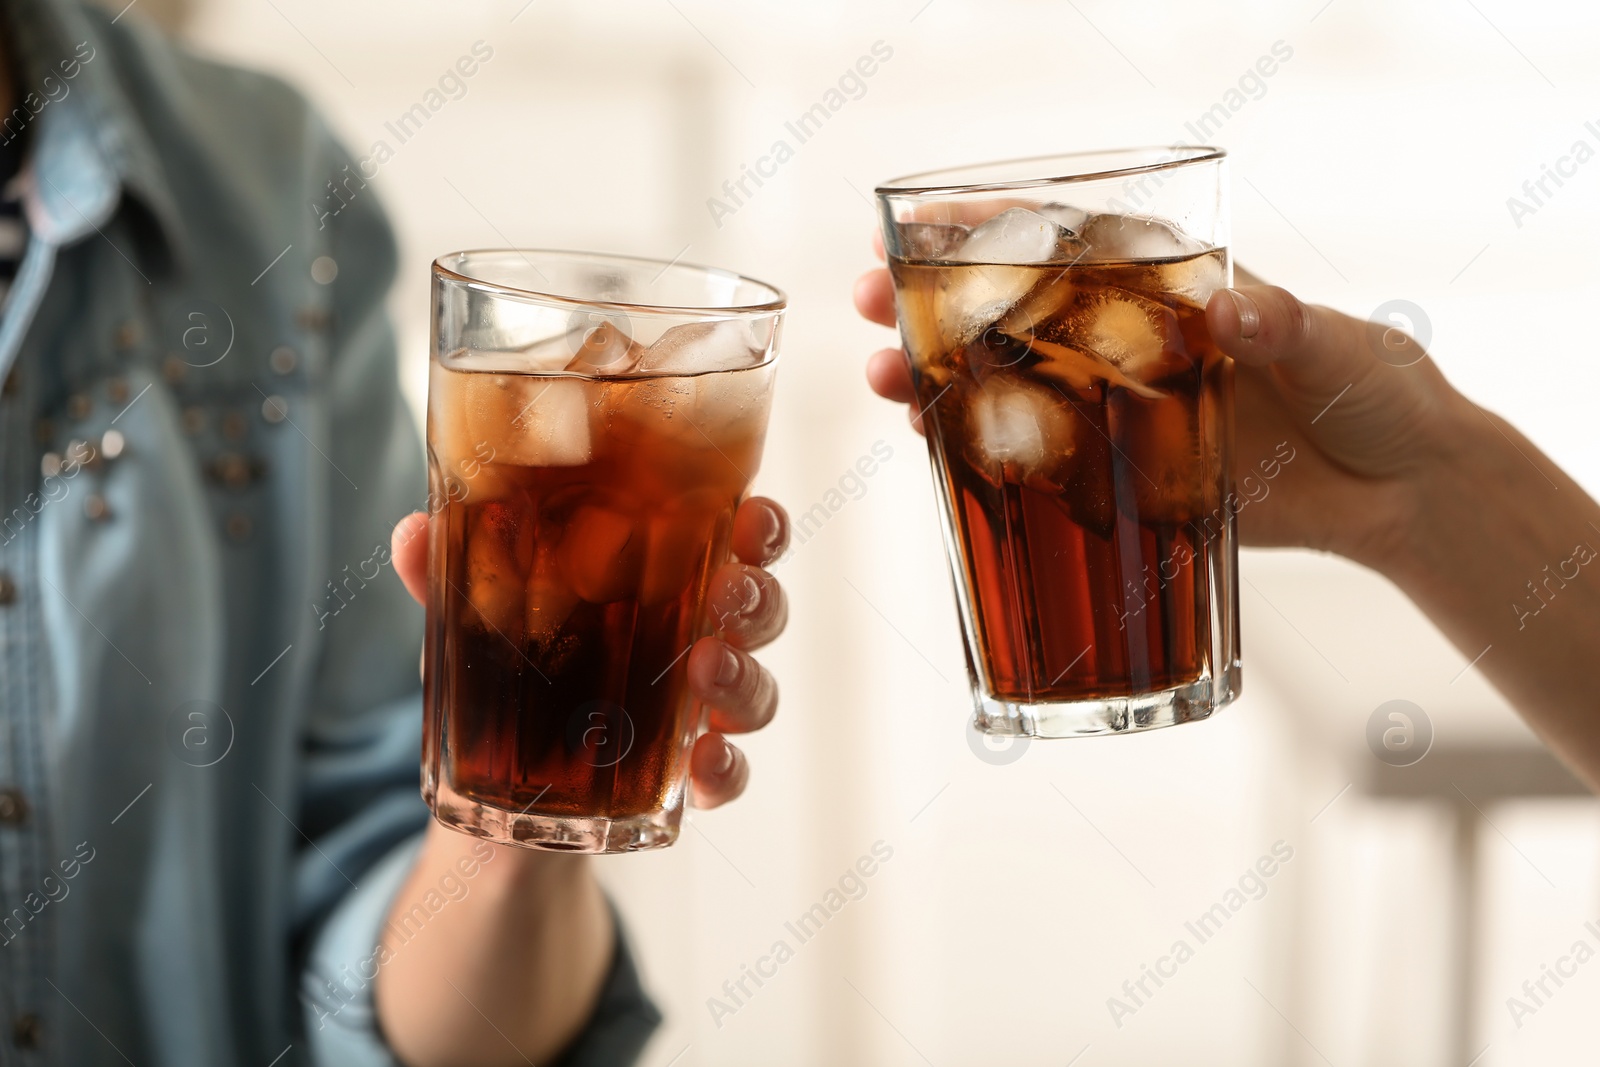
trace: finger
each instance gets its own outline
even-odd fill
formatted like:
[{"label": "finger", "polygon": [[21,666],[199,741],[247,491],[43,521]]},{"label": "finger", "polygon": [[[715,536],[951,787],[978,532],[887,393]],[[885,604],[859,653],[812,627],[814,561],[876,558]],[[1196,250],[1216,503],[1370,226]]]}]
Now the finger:
[{"label": "finger", "polygon": [[1280,376],[1305,399],[1329,399],[1365,378],[1377,364],[1376,351],[1369,343],[1369,330],[1378,328],[1323,307],[1306,305],[1282,288],[1271,286],[1255,286],[1222,290],[1212,296],[1206,308],[1208,327],[1219,348],[1242,363],[1257,366],[1275,365]]},{"label": "finger", "polygon": [[876,352],[868,358],[866,369],[869,385],[877,394],[889,400],[900,403],[910,403],[915,396],[908,362],[903,351],[897,348],[887,348]]},{"label": "finger", "polygon": [[394,528],[391,538],[391,557],[396,573],[408,591],[419,604],[426,604],[427,538],[428,518],[426,514],[418,512],[409,515],[399,521]]},{"label": "finger", "polygon": [[714,808],[734,799],[742,793],[748,781],[749,765],[743,753],[717,733],[708,732],[697,739],[691,754],[690,767],[695,806],[702,809]]},{"label": "finger", "polygon": [[781,556],[788,546],[790,525],[786,511],[774,501],[761,497],[753,497],[743,502],[736,513],[732,533],[732,549],[735,556],[745,563],[764,566]]},{"label": "finger", "polygon": [[877,259],[881,261],[886,261],[886,254],[882,232],[881,230],[875,228],[872,232],[872,245],[874,253]]},{"label": "finger", "polygon": [[896,318],[892,280],[888,270],[884,268],[876,268],[860,276],[854,285],[853,296],[855,305],[859,313],[868,320],[881,325],[892,327],[896,325]]},{"label": "finger", "polygon": [[710,728],[725,733],[743,733],[761,729],[771,721],[777,711],[778,693],[776,680],[751,656],[714,637],[704,637],[696,643],[689,655],[688,678],[691,691],[710,708]]},{"label": "finger", "polygon": [[787,621],[787,602],[781,586],[771,574],[757,567],[739,563],[728,563],[719,568],[713,576],[708,606],[714,626],[728,642],[738,648],[753,649],[769,643],[781,633]]}]

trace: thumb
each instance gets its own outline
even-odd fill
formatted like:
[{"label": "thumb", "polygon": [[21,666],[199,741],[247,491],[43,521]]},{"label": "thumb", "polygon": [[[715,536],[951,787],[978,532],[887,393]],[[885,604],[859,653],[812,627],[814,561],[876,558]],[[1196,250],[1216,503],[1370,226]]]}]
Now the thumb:
[{"label": "thumb", "polygon": [[1396,330],[1387,337],[1384,328],[1323,307],[1304,304],[1286,290],[1274,286],[1255,285],[1217,291],[1206,308],[1207,325],[1215,342],[1224,352],[1246,366],[1273,366],[1292,401],[1316,411],[1353,386],[1362,383],[1379,367],[1378,352],[1383,349],[1386,362],[1401,366],[1419,361],[1424,354],[1415,341]]},{"label": "thumb", "polygon": [[391,558],[395,571],[407,590],[419,604],[426,604],[427,537],[428,519],[425,513],[415,512],[402,519],[396,524],[391,537]]}]

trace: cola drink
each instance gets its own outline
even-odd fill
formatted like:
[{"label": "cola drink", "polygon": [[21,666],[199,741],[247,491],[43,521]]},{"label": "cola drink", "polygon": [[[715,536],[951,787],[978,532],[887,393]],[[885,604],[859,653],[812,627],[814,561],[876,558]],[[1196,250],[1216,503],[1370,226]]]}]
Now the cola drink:
[{"label": "cola drink", "polygon": [[996,697],[1027,702],[1104,698],[1194,683],[1208,664],[1210,591],[1220,565],[1213,557],[1224,521],[1220,503],[1227,490],[1228,381],[1232,368],[1206,334],[1202,308],[1184,300],[1173,281],[1222,273],[1221,253],[1205,252],[1179,262],[1006,267],[1029,281],[1027,302],[968,341],[940,332],[927,298],[941,290],[977,284],[987,265],[893,263],[902,317],[924,320],[906,333],[927,339],[911,354],[929,438],[939,452],[986,673]]},{"label": "cola drink", "polygon": [[1203,316],[1208,297],[1228,282],[1227,252],[1153,216],[1077,209],[1057,203],[990,201],[908,217],[895,219],[887,235],[899,320],[929,443],[962,617],[980,730],[1045,736],[1108,732],[1203,718],[1238,692],[1237,574],[1232,496],[1232,364],[1211,341]]},{"label": "cola drink", "polygon": [[718,626],[705,610],[710,575],[727,559],[734,514],[760,464],[771,383],[771,361],[743,323],[678,325],[647,347],[634,343],[623,328],[603,320],[580,331],[571,359],[555,373],[507,372],[518,360],[461,350],[443,353],[431,365],[428,438],[431,500],[425,787],[440,818],[471,833],[548,848],[612,851],[658,846],[675,838],[701,709],[687,688],[688,649]]}]

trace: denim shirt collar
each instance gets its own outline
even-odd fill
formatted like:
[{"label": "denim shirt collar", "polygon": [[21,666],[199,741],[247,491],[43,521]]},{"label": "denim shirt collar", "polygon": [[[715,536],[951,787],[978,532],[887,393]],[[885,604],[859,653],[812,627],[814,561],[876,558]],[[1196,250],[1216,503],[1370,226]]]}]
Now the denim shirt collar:
[{"label": "denim shirt collar", "polygon": [[[85,11],[75,0],[10,0],[16,71],[16,106],[30,113],[29,96],[40,109],[29,121],[32,142],[23,196],[30,230],[39,239],[62,248],[99,231],[112,218],[125,191],[149,213],[160,241],[154,257],[144,257],[148,273],[187,259],[179,213],[163,169],[114,69],[117,60],[102,31],[101,18]],[[64,77],[76,62],[76,77]]]}]

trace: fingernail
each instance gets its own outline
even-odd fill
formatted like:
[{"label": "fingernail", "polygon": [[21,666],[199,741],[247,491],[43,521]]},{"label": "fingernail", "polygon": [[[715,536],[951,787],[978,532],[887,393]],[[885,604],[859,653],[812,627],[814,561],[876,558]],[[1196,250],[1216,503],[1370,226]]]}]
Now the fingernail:
[{"label": "fingernail", "polygon": [[1229,289],[1225,291],[1234,303],[1239,321],[1239,332],[1241,337],[1245,339],[1253,338],[1258,332],[1260,325],[1260,311],[1252,299],[1238,290]]},{"label": "fingernail", "polygon": [[741,576],[730,588],[730,593],[738,603],[731,613],[743,616],[751,615],[759,606],[761,599],[761,589],[759,583],[747,573]]},{"label": "fingernail", "polygon": [[724,645],[715,680],[717,686],[724,689],[732,687],[737,681],[743,668],[739,656],[730,648]]},{"label": "fingernail", "polygon": [[765,557],[770,557],[777,549],[781,541],[783,530],[782,520],[775,508],[763,505],[760,509],[762,515],[761,524],[761,539]]},{"label": "fingernail", "polygon": [[721,745],[721,751],[716,763],[712,770],[713,774],[719,776],[727,774],[733,767],[735,756],[732,746],[724,740]]}]

